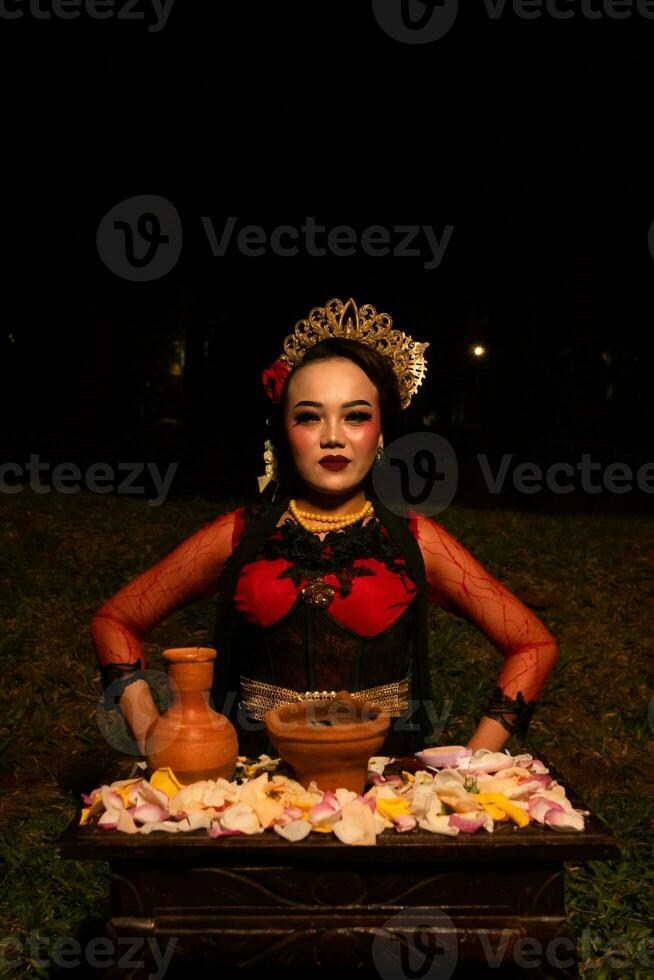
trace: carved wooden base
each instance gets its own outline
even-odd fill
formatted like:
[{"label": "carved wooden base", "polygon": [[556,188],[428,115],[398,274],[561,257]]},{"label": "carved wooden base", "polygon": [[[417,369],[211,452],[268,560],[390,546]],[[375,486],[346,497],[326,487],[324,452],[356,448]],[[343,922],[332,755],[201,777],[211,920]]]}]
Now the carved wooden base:
[{"label": "carved wooden base", "polygon": [[[193,969],[199,976],[262,977],[262,971],[279,970],[287,977],[304,977],[356,969],[359,976],[390,980],[446,980],[450,977],[521,977],[556,980],[578,976],[574,939],[566,931],[563,886],[564,861],[610,860],[620,856],[619,844],[604,824],[592,813],[583,832],[559,831],[534,825],[521,829],[509,824],[496,825],[494,832],[445,837],[418,830],[403,834],[387,829],[372,846],[347,846],[332,835],[313,833],[294,845],[269,830],[257,835],[212,839],[204,831],[166,835],[129,835],[108,833],[94,826],[78,828],[78,815],[57,842],[63,858],[109,861],[111,872],[111,914],[106,935],[120,955],[107,972],[107,977],[188,977]],[[552,774],[567,786],[569,800],[579,809],[589,809],[551,768]]]},{"label": "carved wooden base", "polygon": [[[312,864],[251,862],[227,867],[181,865],[168,869],[113,863],[111,903],[114,910],[107,932],[117,946],[119,937],[153,938],[161,949],[174,942],[174,960],[209,968],[226,969],[238,976],[269,970],[315,972],[351,967],[382,978],[465,976],[465,969],[497,976],[522,975],[557,978],[577,976],[575,944],[565,929],[562,866],[548,865],[532,868],[517,865],[501,869],[491,866],[442,869],[377,865],[355,868],[356,847],[348,861]],[[156,972],[152,961],[142,975]]]}]

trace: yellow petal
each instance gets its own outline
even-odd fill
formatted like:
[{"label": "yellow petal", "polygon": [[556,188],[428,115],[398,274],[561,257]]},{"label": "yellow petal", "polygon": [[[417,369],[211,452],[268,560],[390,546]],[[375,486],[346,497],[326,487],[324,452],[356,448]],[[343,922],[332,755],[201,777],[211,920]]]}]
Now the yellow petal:
[{"label": "yellow petal", "polygon": [[79,826],[85,825],[94,816],[104,809],[101,795],[98,795],[94,801],[93,804],[83,809],[80,816]]},{"label": "yellow petal", "polygon": [[507,815],[498,807],[489,803],[481,803],[486,812],[492,817],[494,821],[499,822],[505,821],[509,819]]},{"label": "yellow petal", "polygon": [[315,824],[311,826],[313,830],[324,833],[332,833],[333,827],[323,824]]},{"label": "yellow petal", "polygon": [[114,789],[122,799],[126,807],[126,808],[134,805],[129,799],[129,794],[133,787],[135,783],[140,782],[141,778],[140,777],[122,787]]},{"label": "yellow petal", "polygon": [[529,825],[529,817],[527,812],[519,807],[515,806],[504,794],[497,792],[487,792],[478,793],[476,799],[484,805],[488,803],[496,806],[519,826],[522,827]]},{"label": "yellow petal", "polygon": [[163,767],[155,771],[151,776],[149,780],[151,786],[164,792],[171,799],[175,796],[177,792],[184,788],[184,784],[181,784],[170,767]]},{"label": "yellow petal", "polygon": [[410,782],[414,782],[415,780],[415,775],[407,771],[403,770],[401,774],[404,777]]},{"label": "yellow petal", "polygon": [[292,800],[288,805],[292,807],[297,807],[305,811],[309,811],[315,804],[314,801],[304,801]]},{"label": "yellow petal", "polygon": [[403,798],[394,799],[386,798],[378,798],[376,801],[376,809],[384,816],[391,820],[395,820],[398,816],[410,814],[410,809],[407,801]]}]

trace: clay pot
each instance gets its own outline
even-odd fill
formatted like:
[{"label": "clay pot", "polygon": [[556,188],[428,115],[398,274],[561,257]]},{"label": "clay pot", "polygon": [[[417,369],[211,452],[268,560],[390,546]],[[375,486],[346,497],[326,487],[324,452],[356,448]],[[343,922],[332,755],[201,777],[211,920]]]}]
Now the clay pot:
[{"label": "clay pot", "polygon": [[235,771],[238,753],[237,731],[227,717],[214,711],[209,704],[209,693],[211,688],[216,651],[212,648],[186,647],[165,650],[162,655],[167,665],[171,697],[170,708],[152,724],[146,735],[146,756],[149,774],[161,767],[170,767],[181,782],[186,785],[198,780],[223,778],[231,780]]},{"label": "clay pot", "polygon": [[264,719],[269,738],[282,759],[294,770],[297,780],[306,788],[313,779],[323,792],[341,787],[362,794],[366,783],[368,759],[378,752],[384,742],[392,720],[382,708],[373,704],[356,700],[346,691],[340,691],[334,699],[306,700],[269,710]]}]

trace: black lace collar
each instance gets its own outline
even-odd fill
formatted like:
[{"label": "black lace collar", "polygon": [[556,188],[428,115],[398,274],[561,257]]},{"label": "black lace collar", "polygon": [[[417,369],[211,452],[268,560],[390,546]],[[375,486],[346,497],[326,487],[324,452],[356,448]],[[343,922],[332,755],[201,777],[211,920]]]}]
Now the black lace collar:
[{"label": "black lace collar", "polygon": [[400,575],[406,590],[411,593],[416,591],[414,583],[408,578],[405,560],[390,537],[383,532],[383,528],[378,517],[374,516],[363,525],[363,519],[340,530],[328,532],[322,540],[290,518],[275,529],[260,551],[260,558],[270,561],[281,558],[291,562],[291,567],[280,574],[279,578],[289,577],[298,588],[303,578],[311,580],[329,573],[337,574],[342,598],[348,597],[352,589],[352,578],[375,574],[373,570],[364,566],[353,567],[356,559],[375,558],[387,566],[393,572]]}]

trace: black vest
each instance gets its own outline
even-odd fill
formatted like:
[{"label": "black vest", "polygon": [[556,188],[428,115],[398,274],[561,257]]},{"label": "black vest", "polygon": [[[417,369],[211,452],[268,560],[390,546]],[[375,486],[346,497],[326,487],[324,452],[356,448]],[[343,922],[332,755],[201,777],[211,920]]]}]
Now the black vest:
[{"label": "black vest", "polygon": [[[255,757],[264,752],[274,756],[276,752],[267,737],[263,723],[248,718],[244,708],[238,708],[241,697],[240,676],[245,673],[237,657],[232,657],[232,639],[235,613],[234,594],[241,569],[256,558],[260,548],[272,533],[283,513],[288,509],[289,497],[263,506],[260,515],[244,529],[237,546],[225,563],[220,576],[214,640],[217,656],[211,698],[213,708],[230,718],[237,730],[240,754]],[[409,575],[417,587],[413,655],[409,709],[401,718],[394,718],[391,732],[379,753],[399,756],[417,751],[434,739],[432,719],[434,712],[429,667],[427,616],[427,588],[424,561],[417,542],[409,529],[407,520],[391,512],[373,495],[369,494],[377,516],[404,557]]]}]

